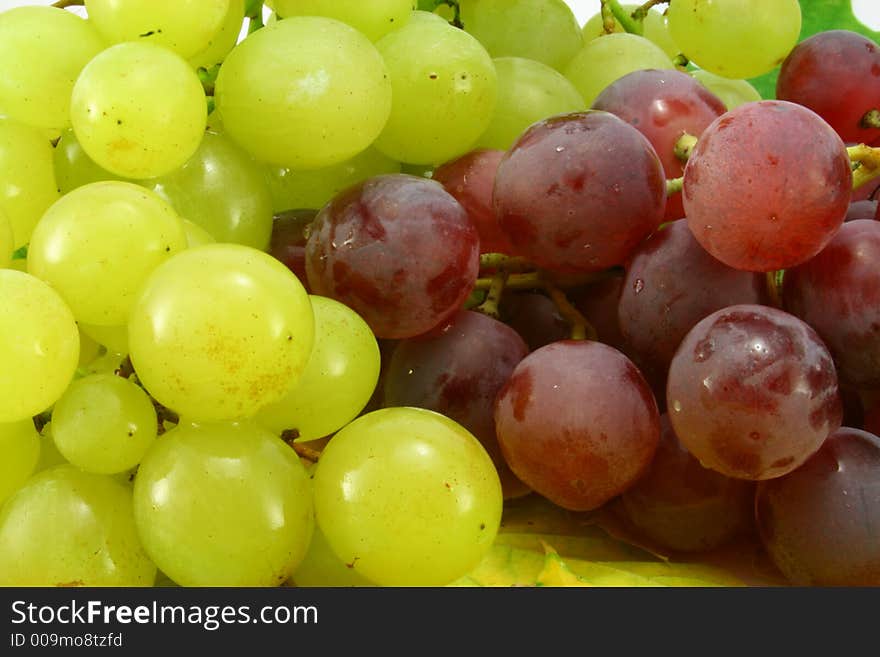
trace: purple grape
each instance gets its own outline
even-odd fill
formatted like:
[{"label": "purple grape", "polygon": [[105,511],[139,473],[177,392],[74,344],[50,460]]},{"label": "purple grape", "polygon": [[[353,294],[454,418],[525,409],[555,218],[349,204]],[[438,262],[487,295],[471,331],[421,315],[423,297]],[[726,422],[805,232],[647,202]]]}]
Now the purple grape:
[{"label": "purple grape", "polygon": [[710,313],[734,304],[760,304],[766,300],[765,275],[732,269],[709,255],[694,238],[685,221],[674,221],[653,235],[637,249],[627,265],[618,307],[619,325],[629,347],[628,351],[642,370],[649,369],[665,376],[676,349],[689,330]]},{"label": "purple grape", "polygon": [[315,219],[306,247],[306,266],[309,284],[315,294],[331,297],[345,304],[360,314],[379,338],[402,339],[425,333],[459,310],[473,288],[479,270],[479,240],[477,230],[461,205],[437,182],[403,174],[389,174],[371,178],[340,193],[321,210]]},{"label": "purple grape", "polygon": [[542,294],[534,292],[509,293],[503,297],[500,309],[504,321],[522,337],[528,346],[529,351],[533,351],[548,344],[568,338],[571,333],[571,329],[567,321],[563,318],[555,304],[551,299]]},{"label": "purple grape", "polygon": [[791,51],[782,64],[777,81],[776,97],[806,106],[818,114],[834,128],[844,141],[869,143],[880,138],[880,130],[861,126],[862,117],[871,109],[880,109],[880,47],[869,38],[848,30],[826,30],[803,40]]},{"label": "purple grape", "polygon": [[499,471],[505,498],[518,497],[530,490],[511,473],[498,448],[493,415],[495,398],[515,367],[528,354],[528,348],[519,335],[506,324],[477,312],[463,311],[454,316],[452,323],[442,331],[400,341],[394,351],[384,377],[384,406],[413,406],[436,411],[458,422],[476,436],[486,449]]},{"label": "purple grape", "polygon": [[660,430],[658,409],[647,383],[634,365],[620,352],[604,344],[590,341],[563,341],[548,345],[533,352],[519,363],[498,398],[495,410],[495,425],[502,452],[512,471],[535,491],[563,508],[578,511],[594,510],[630,487],[645,471],[654,455],[658,443]]},{"label": "purple grape", "polygon": [[755,487],[755,483],[727,477],[704,467],[689,453],[676,436],[666,414],[661,417],[661,437],[656,454],[647,472],[630,488],[621,495],[621,502],[627,517],[636,528],[655,543],[667,549],[691,552],[705,551],[716,548],[752,528]]},{"label": "purple grape", "polygon": [[672,360],[668,378],[667,397],[670,419],[676,434],[688,450],[705,466],[730,477],[758,480],[782,476],[801,465],[841,423],[842,409],[834,365],[829,352],[812,328],[794,316],[777,309],[758,305],[735,305],[716,312],[701,320],[685,337]]},{"label": "purple grape", "polygon": [[844,426],[830,436],[816,453],[799,468],[783,477],[759,483],[756,496],[756,515],[759,532],[765,548],[781,572],[794,584],[808,586],[880,586],[880,541],[877,536],[880,525],[880,438],[873,434]]},{"label": "purple grape", "polygon": [[831,350],[841,379],[855,386],[872,388],[880,386],[880,223],[874,220],[854,220],[843,225],[835,237],[822,252],[804,264],[786,271],[784,278],[783,299],[785,308],[812,326]]},{"label": "purple grape", "polygon": [[[667,178],[677,178],[684,174],[684,165],[675,154],[676,141],[685,133],[698,137],[709,124],[727,110],[724,103],[714,94],[688,74],[675,70],[644,69],[627,74],[606,87],[595,100],[592,108],[611,112],[633,126],[646,136],[659,156]],[[673,221],[685,217],[680,193],[668,197],[665,215],[665,221]]]},{"label": "purple grape", "polygon": [[664,214],[666,190],[662,165],[648,140],[634,128],[609,112],[591,111],[553,117],[532,125],[511,148],[500,164],[495,179],[494,204],[500,227],[509,237],[516,251],[546,269],[563,272],[591,272],[622,264],[631,251],[658,226]]}]

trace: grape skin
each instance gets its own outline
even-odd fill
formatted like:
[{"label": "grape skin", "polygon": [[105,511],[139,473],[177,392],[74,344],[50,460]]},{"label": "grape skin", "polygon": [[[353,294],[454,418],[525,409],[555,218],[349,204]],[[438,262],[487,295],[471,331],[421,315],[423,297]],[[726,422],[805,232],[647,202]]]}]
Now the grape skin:
[{"label": "grape skin", "polygon": [[845,223],[828,245],[815,257],[801,265],[786,271],[783,287],[783,302],[786,309],[812,326],[827,344],[833,355],[841,379],[859,387],[874,388],[880,386],[880,310],[877,303],[880,280],[880,269],[877,264],[880,257],[880,223],[873,220],[855,220]]},{"label": "grape skin", "polygon": [[852,182],[850,163],[844,144],[830,126],[811,110],[786,101],[760,101],[745,104],[718,117],[702,134],[685,167],[683,193],[685,214],[694,236],[709,253],[729,266],[750,271],[771,271],[796,266],[818,253],[831,239],[842,223],[850,201]]},{"label": "grape skin", "polygon": [[512,471],[535,491],[566,509],[585,512],[599,507],[634,484],[652,461],[659,439],[660,429],[658,407],[647,383],[631,361],[618,351],[600,343],[588,341],[563,341],[548,345],[530,354],[518,364],[496,401],[495,424],[501,450]]},{"label": "grape skin", "polygon": [[646,138],[629,124],[607,112],[591,111],[558,116],[536,123],[523,134],[501,162],[496,175],[493,202],[501,229],[508,235],[517,253],[525,256],[541,267],[559,272],[591,272],[622,264],[633,249],[659,225],[665,209],[666,189],[663,169],[655,151]]},{"label": "grape skin", "polygon": [[343,192],[322,209],[315,220],[306,247],[306,266],[310,288],[318,295],[334,298],[350,307],[366,320],[379,339],[402,339],[425,333],[453,314],[464,303],[476,280],[479,264],[479,241],[477,231],[462,207],[439,183],[403,174],[390,174],[372,178]]},{"label": "grape skin", "polygon": [[703,319],[685,337],[671,362],[667,388],[667,397],[670,419],[676,434],[688,450],[705,466],[730,477],[758,480],[782,476],[801,465],[841,423],[842,408],[834,365],[829,352],[813,329],[794,316],[777,309],[758,305],[735,305],[715,312]]},{"label": "grape skin", "polygon": [[828,438],[816,454],[795,471],[783,477],[759,483],[756,496],[756,515],[762,541],[774,562],[793,584],[803,586],[880,586],[880,548],[875,529],[880,521],[880,487],[877,482],[880,475],[880,439],[874,434],[843,426]]}]

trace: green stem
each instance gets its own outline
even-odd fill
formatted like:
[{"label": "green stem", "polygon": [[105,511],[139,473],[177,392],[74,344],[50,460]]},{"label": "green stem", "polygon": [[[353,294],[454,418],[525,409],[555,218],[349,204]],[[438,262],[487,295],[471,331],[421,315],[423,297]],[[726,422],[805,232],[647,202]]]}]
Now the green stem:
[{"label": "green stem", "polygon": [[652,7],[662,4],[668,4],[670,0],[649,0],[634,10],[632,14],[633,19],[643,20]]},{"label": "green stem", "polygon": [[[507,278],[505,289],[526,290],[543,288],[543,279],[539,272],[533,271],[528,273],[514,274],[510,274]],[[490,290],[493,282],[493,277],[484,277],[476,279],[475,290]]]},{"label": "green stem", "polygon": [[490,270],[503,269],[508,272],[524,272],[534,270],[536,267],[525,258],[511,256],[501,253],[485,253],[480,255],[480,270]]},{"label": "green stem", "polygon": [[694,149],[697,143],[697,137],[686,132],[684,132],[675,142],[673,151],[676,158],[683,163],[686,163]]},{"label": "green stem", "polygon": [[563,317],[568,323],[571,329],[571,339],[576,340],[583,340],[587,339],[595,341],[598,337],[596,330],[584,316],[571,303],[563,291],[558,287],[549,281],[544,280],[544,288],[552,300]]},{"label": "green stem", "polygon": [[666,182],[666,186],[667,196],[677,193],[681,192],[683,187],[683,177],[672,179],[668,179]]},{"label": "green stem", "polygon": [[59,0],[53,3],[52,6],[58,8],[62,9],[73,6],[84,6],[84,0]]},{"label": "green stem", "polygon": [[502,298],[503,294],[509,274],[506,270],[502,269],[493,274],[486,298],[481,304],[474,309],[495,319],[500,319],[499,305]]},{"label": "green stem", "polygon": [[637,18],[627,12],[620,4],[617,0],[601,0],[603,7],[607,7],[612,13],[615,19],[619,22],[626,32],[642,36],[644,32],[643,17]]}]

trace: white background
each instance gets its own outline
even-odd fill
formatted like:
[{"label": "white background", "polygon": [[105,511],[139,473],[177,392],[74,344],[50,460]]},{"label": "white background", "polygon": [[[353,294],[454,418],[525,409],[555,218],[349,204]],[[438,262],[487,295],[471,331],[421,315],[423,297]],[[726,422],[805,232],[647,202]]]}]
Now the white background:
[{"label": "white background", "polygon": [[[851,0],[854,12],[865,24],[876,30],[880,30],[880,0]],[[599,11],[600,0],[566,0],[572,8],[580,24],[584,23],[592,15]],[[0,0],[0,11],[12,7],[30,4],[51,4],[52,0]],[[639,0],[628,0],[627,4],[636,4]]]}]

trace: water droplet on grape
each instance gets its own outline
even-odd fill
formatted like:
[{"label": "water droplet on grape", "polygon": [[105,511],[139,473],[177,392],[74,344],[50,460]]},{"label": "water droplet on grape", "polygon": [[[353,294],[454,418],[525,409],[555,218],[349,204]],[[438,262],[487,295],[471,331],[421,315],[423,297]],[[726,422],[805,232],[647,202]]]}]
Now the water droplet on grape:
[{"label": "water droplet on grape", "polygon": [[672,409],[676,412],[681,412],[682,408],[680,401],[676,400],[672,402]]},{"label": "water droplet on grape", "polygon": [[637,278],[634,282],[633,287],[635,294],[639,294],[644,288],[644,282],[641,278]]}]

